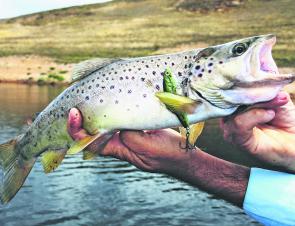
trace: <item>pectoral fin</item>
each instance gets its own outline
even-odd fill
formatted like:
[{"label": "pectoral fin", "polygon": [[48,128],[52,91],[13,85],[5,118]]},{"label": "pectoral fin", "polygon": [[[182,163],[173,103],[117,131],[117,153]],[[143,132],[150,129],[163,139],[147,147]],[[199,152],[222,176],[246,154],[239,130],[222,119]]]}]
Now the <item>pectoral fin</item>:
[{"label": "pectoral fin", "polygon": [[83,150],[84,149],[90,144],[102,135],[103,134],[100,133],[96,134],[92,136],[87,136],[84,138],[80,140],[75,142],[72,146],[67,152],[67,154],[75,154]]},{"label": "pectoral fin", "polygon": [[45,152],[42,156],[41,162],[43,166],[44,171],[45,173],[49,173],[56,169],[61,163],[65,156],[67,151],[64,149],[60,149],[62,150],[54,150]]},{"label": "pectoral fin", "polygon": [[171,108],[178,112],[182,112],[190,114],[192,114],[196,108],[201,102],[182,96],[166,92],[157,92],[155,95],[159,98],[161,102],[162,102],[170,108]]},{"label": "pectoral fin", "polygon": [[[196,142],[198,138],[201,134],[203,130],[205,122],[200,122],[195,124],[194,124],[190,126],[189,143],[193,145],[196,143]],[[186,137],[186,132],[188,131],[184,128],[183,127],[179,128],[180,132],[183,137]]]}]

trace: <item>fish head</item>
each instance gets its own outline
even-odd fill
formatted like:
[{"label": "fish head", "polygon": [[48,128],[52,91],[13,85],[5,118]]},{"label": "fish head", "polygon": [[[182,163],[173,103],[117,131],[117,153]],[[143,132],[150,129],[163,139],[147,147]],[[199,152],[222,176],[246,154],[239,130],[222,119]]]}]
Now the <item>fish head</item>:
[{"label": "fish head", "polygon": [[206,100],[212,104],[220,108],[230,108],[241,105],[248,105],[271,100],[276,96],[283,86],[295,80],[295,75],[287,74],[280,74],[271,54],[272,48],[276,41],[275,35],[263,35],[243,39],[216,46],[206,48],[200,51],[195,58],[193,65],[190,69],[189,86],[192,91],[192,95],[197,96]]}]

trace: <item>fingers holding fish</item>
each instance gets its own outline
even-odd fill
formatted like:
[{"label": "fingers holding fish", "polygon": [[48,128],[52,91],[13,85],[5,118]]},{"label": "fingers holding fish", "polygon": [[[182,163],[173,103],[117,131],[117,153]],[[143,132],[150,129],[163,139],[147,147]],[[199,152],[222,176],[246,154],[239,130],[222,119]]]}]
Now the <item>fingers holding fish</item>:
[{"label": "fingers holding fish", "polygon": [[231,143],[233,143],[249,148],[249,146],[253,146],[253,144],[250,145],[250,141],[253,137],[253,129],[271,121],[275,117],[275,113],[273,110],[257,109],[253,109],[230,117],[226,120],[222,119],[221,126],[222,131],[223,129],[223,135],[225,140]]}]

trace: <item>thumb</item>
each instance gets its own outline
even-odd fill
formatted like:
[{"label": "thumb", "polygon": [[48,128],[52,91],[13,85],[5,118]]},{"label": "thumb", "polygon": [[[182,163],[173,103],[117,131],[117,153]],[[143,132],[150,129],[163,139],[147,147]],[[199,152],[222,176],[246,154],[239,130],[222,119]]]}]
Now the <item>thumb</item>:
[{"label": "thumb", "polygon": [[82,123],[82,118],[81,114],[78,109],[74,108],[71,108],[69,112],[67,124],[69,134],[73,134],[77,132],[81,129]]},{"label": "thumb", "polygon": [[87,137],[87,132],[83,129],[82,128],[83,118],[79,110],[75,108],[72,108],[69,112],[67,124],[67,129],[69,134],[74,140],[78,140],[84,138],[86,135]]}]

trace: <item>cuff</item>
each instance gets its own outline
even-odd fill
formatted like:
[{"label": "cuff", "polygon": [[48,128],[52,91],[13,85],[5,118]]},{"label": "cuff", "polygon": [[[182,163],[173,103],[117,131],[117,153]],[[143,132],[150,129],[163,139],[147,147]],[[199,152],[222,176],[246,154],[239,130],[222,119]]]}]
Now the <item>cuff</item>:
[{"label": "cuff", "polygon": [[251,171],[247,189],[243,205],[245,212],[250,216],[265,225],[295,225],[295,175],[281,172],[267,170],[256,168],[251,168]]}]

